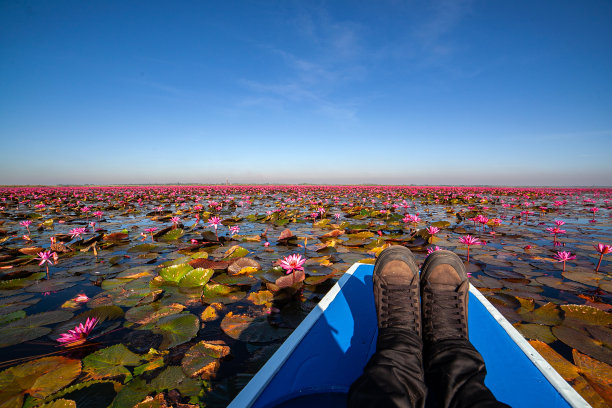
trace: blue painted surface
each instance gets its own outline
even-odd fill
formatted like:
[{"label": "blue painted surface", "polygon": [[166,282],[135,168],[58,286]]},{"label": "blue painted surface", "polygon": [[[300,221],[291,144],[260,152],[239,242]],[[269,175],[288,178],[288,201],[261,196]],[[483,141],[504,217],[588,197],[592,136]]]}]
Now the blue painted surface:
[{"label": "blue painted surface", "polygon": [[[312,406],[319,408],[343,405],[350,386],[359,375],[375,349],[377,329],[372,286],[373,265],[361,265],[344,285],[341,291],[300,343],[289,358],[256,401],[254,407],[285,406],[289,407]],[[468,323],[471,341],[484,358],[488,372],[486,383],[498,399],[514,407],[570,407],[567,403],[476,298],[470,294]]]}]

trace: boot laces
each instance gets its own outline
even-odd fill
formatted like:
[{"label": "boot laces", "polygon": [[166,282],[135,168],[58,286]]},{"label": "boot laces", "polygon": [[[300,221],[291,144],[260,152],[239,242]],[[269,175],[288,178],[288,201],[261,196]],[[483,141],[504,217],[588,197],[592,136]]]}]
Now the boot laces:
[{"label": "boot laces", "polygon": [[464,295],[463,291],[443,290],[433,289],[427,284],[423,291],[424,315],[429,317],[425,321],[425,334],[427,338],[435,341],[442,338],[467,338],[468,334],[464,311]]},{"label": "boot laces", "polygon": [[383,300],[381,308],[381,327],[395,327],[404,326],[415,330],[420,334],[420,313],[418,289],[418,284],[404,285],[388,285],[383,283],[381,286]]}]

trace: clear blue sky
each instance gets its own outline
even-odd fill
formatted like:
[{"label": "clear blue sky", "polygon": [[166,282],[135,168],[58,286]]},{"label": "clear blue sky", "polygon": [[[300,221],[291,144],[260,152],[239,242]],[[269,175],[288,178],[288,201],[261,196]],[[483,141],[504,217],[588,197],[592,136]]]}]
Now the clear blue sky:
[{"label": "clear blue sky", "polygon": [[0,184],[223,182],[268,183],[360,183],[549,185],[612,185],[612,2],[605,0],[573,1],[219,1],[4,1],[0,2]]}]

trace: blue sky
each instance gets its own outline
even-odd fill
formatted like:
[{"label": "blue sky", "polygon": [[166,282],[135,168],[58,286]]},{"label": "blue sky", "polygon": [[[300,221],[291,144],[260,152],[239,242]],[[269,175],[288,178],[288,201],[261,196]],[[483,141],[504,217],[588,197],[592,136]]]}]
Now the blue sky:
[{"label": "blue sky", "polygon": [[166,2],[144,1],[88,1],[0,1],[0,184],[137,183],[219,183],[354,183],[409,184],[590,185],[612,185],[612,2],[605,0],[579,1],[220,1]]}]

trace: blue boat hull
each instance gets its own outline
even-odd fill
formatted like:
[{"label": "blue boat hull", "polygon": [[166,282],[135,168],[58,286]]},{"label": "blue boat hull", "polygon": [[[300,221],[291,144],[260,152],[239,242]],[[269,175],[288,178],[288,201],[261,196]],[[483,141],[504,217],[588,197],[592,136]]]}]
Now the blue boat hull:
[{"label": "blue boat hull", "polygon": [[[373,265],[355,264],[340,280],[233,401],[229,407],[331,407],[344,406],[349,387],[361,374],[364,366],[375,350],[377,329],[372,287]],[[468,320],[470,339],[485,360],[488,372],[486,383],[498,399],[514,407],[568,407],[589,406],[488,302],[475,288],[471,287],[470,291]]]}]

